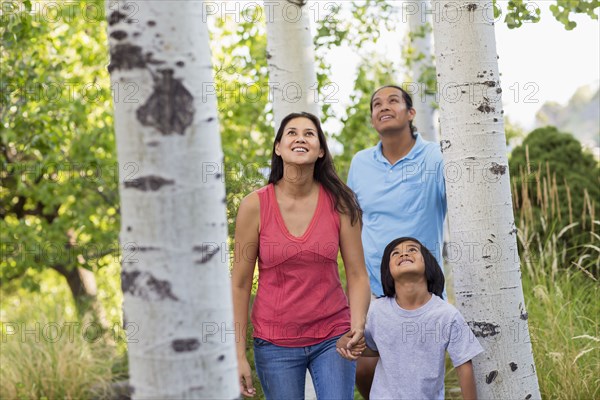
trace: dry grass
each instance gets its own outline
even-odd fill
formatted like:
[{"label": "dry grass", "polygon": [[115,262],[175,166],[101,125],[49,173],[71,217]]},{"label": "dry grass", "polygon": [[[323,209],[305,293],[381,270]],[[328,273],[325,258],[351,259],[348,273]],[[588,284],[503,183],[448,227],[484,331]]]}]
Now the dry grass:
[{"label": "dry grass", "polygon": [[33,295],[18,305],[18,315],[14,315],[2,323],[2,339],[0,357],[1,370],[0,375],[0,399],[68,399],[105,398],[110,396],[110,384],[113,377],[112,366],[115,359],[115,349],[105,337],[99,337],[98,331],[89,325],[81,329],[77,321],[67,321],[63,316],[63,311],[48,304],[40,303],[40,296]]}]

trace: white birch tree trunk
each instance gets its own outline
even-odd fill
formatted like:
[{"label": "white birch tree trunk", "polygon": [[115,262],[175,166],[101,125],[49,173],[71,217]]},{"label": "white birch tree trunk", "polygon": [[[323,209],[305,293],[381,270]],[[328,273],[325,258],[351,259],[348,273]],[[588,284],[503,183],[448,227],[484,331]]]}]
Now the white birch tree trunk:
[{"label": "white birch tree trunk", "polygon": [[206,96],[207,89],[213,82],[208,33],[201,2],[133,1],[106,1],[111,59],[109,69],[115,94],[115,124],[120,172],[122,267],[122,287],[124,294],[124,321],[128,339],[130,385],[134,398],[152,399],[235,398],[239,396],[226,242],[227,233],[224,183],[221,170],[222,156],[215,98]]},{"label": "white birch tree trunk", "polygon": [[404,5],[405,14],[408,16],[409,28],[411,35],[411,45],[414,49],[415,58],[411,61],[411,73],[412,81],[418,85],[412,89],[413,105],[416,111],[416,116],[414,120],[414,124],[425,139],[434,142],[438,141],[438,130],[436,122],[436,111],[433,105],[435,101],[435,96],[427,93],[426,89],[427,87],[426,82],[422,79],[422,75],[428,67],[433,67],[432,21],[431,14],[426,11],[431,9],[429,0],[423,0],[419,1],[409,0]]},{"label": "white birch tree trunk", "polygon": [[[267,41],[267,59],[269,71],[269,85],[272,95],[275,131],[279,128],[281,120],[287,115],[294,112],[307,112],[320,116],[320,108],[318,102],[318,86],[315,68],[314,46],[310,29],[310,21],[307,0],[285,0],[281,1],[268,1],[264,3],[266,19]],[[307,370],[306,378],[305,399],[309,400],[316,399],[316,394],[310,375]]]},{"label": "white birch tree trunk", "polygon": [[269,73],[269,85],[272,93],[275,130],[279,127],[280,121],[288,114],[294,112],[309,112],[317,116],[321,113],[318,102],[317,81],[315,67],[314,49],[310,27],[309,9],[306,5],[308,0],[284,0],[282,1],[268,1],[264,3],[266,19],[267,39],[267,54]]},{"label": "white birch tree trunk", "polygon": [[486,351],[474,359],[478,397],[482,399],[539,399],[540,395],[530,340],[521,280],[507,162],[501,95],[495,39],[492,0],[432,0],[435,44],[440,101],[441,144],[444,158],[450,232],[449,257],[453,265],[456,304]]}]

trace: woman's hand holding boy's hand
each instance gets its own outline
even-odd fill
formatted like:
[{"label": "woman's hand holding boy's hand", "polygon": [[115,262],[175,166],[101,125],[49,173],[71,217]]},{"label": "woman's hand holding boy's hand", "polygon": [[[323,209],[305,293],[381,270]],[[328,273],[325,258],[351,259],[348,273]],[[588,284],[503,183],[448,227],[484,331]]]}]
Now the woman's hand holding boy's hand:
[{"label": "woman's hand holding boy's hand", "polygon": [[366,348],[366,342],[362,331],[352,330],[345,334],[340,337],[336,343],[336,351],[344,358],[353,361],[358,359]]}]

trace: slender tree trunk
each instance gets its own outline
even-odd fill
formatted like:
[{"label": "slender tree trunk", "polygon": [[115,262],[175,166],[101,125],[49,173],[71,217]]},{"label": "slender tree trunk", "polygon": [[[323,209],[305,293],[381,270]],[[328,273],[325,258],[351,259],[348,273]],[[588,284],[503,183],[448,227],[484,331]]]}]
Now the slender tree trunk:
[{"label": "slender tree trunk", "polygon": [[[281,120],[288,114],[294,112],[307,112],[320,116],[320,107],[318,103],[318,86],[315,68],[314,46],[310,29],[309,11],[306,6],[308,0],[285,0],[280,2],[265,3],[267,38],[267,54],[269,73],[269,85],[271,89],[273,98],[274,127],[278,130]],[[305,399],[309,400],[316,399],[315,390],[310,376],[307,371],[306,380]]]},{"label": "slender tree trunk", "polygon": [[318,102],[317,81],[315,67],[314,49],[310,27],[309,11],[306,6],[307,0],[285,0],[280,2],[265,2],[265,8],[267,35],[267,55],[269,71],[269,85],[272,91],[275,129],[279,127],[280,122],[288,113],[306,111],[318,116],[321,112]]},{"label": "slender tree trunk", "polygon": [[63,276],[64,276],[72,294],[79,318],[83,321],[97,323],[103,331],[108,329],[109,325],[104,308],[97,297],[97,289],[96,280],[93,272],[87,269],[80,267],[76,267],[69,269],[61,265],[57,265],[52,267]]},{"label": "slender tree trunk", "polygon": [[521,279],[506,152],[501,95],[493,21],[494,21],[492,0],[432,0],[438,80],[440,87],[440,120],[446,182],[451,243],[448,256],[453,264],[456,303],[486,351],[474,359],[478,397],[484,399],[538,399],[540,395],[530,340]]},{"label": "slender tree trunk", "polygon": [[432,42],[432,21],[431,14],[426,12],[430,7],[430,1],[421,0],[423,1],[410,1],[405,4],[405,13],[408,17],[411,41],[410,45],[414,48],[414,57],[411,63],[411,69],[412,81],[418,85],[412,90],[413,96],[413,105],[416,111],[416,115],[414,123],[424,138],[430,141],[438,141],[438,130],[435,121],[436,115],[434,106],[435,96],[427,93],[427,83],[423,77],[426,70],[434,66]]},{"label": "slender tree trunk", "polygon": [[111,59],[109,67],[113,86],[134,95],[126,98],[115,97],[115,123],[120,172],[122,267],[122,287],[124,295],[124,313],[128,328],[136,331],[128,337],[129,375],[134,398],[154,399],[235,398],[239,396],[226,242],[225,194],[222,169],[222,155],[215,98],[207,95],[207,88],[214,88],[207,25],[202,2],[124,1],[107,2]]}]

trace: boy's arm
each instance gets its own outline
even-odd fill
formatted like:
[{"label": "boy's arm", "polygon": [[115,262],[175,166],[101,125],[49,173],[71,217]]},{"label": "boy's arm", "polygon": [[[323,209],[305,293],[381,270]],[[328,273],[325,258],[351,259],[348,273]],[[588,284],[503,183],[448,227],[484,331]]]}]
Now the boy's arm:
[{"label": "boy's arm", "polygon": [[366,347],[362,354],[363,357],[380,357],[379,352],[371,349],[368,347]]},{"label": "boy's arm", "polygon": [[466,362],[455,368],[457,372],[462,394],[464,400],[477,400],[476,388],[473,370],[472,364],[471,360]]}]

